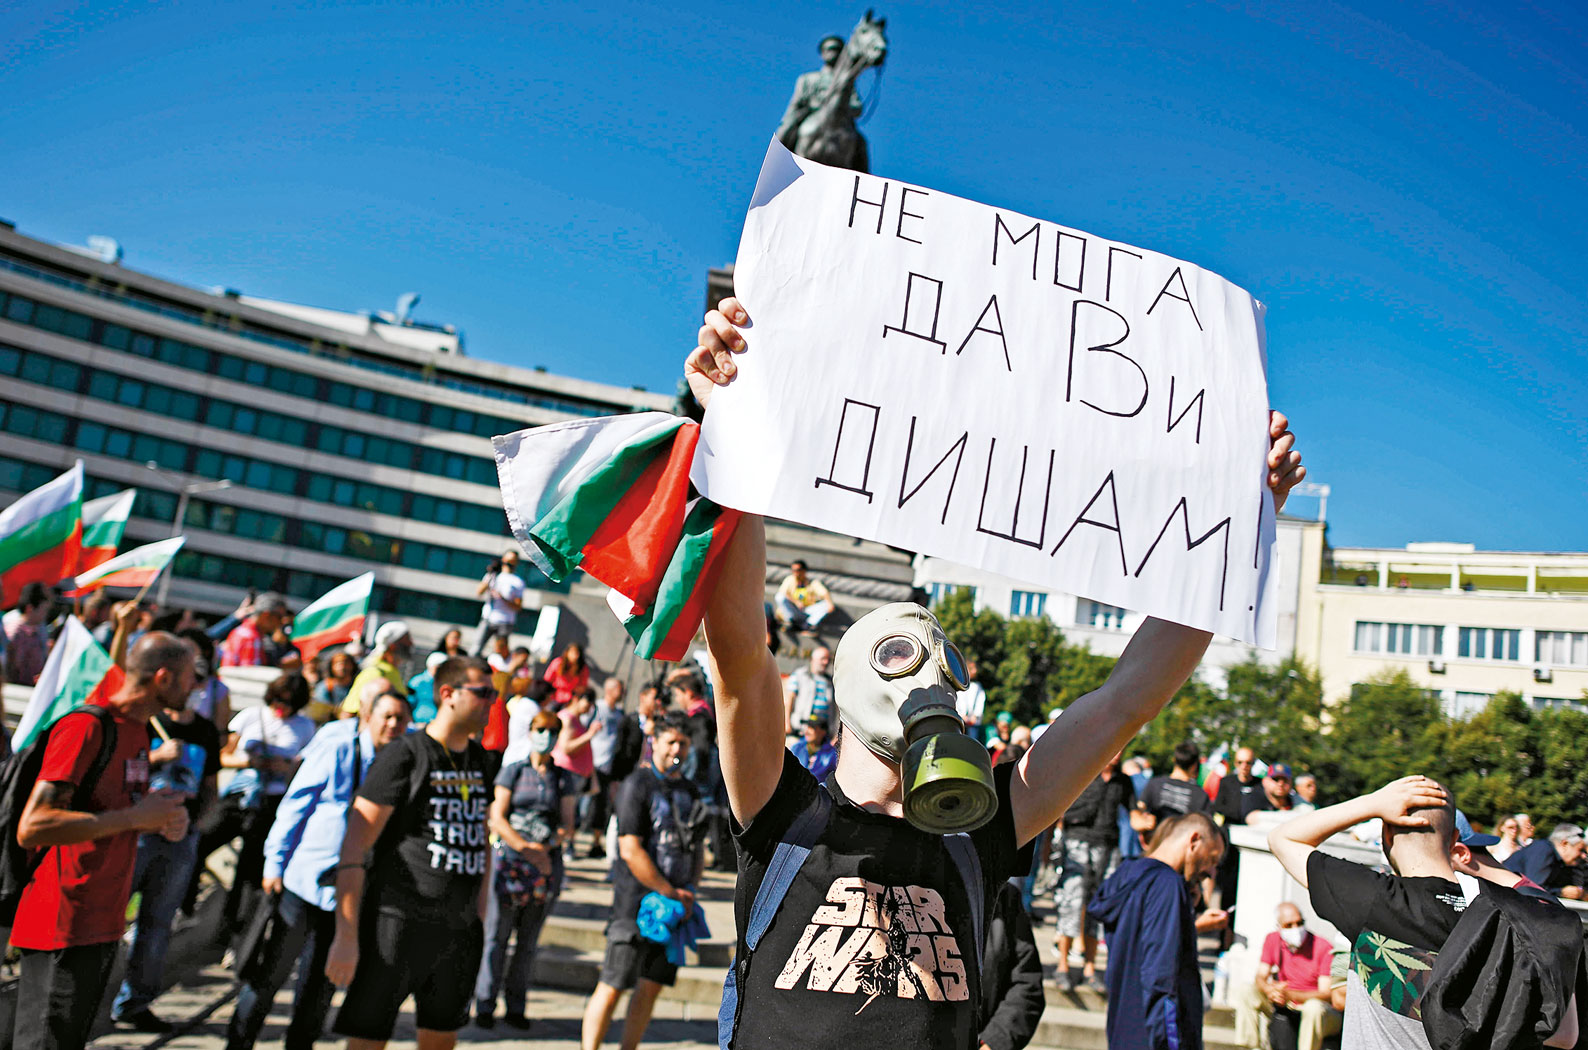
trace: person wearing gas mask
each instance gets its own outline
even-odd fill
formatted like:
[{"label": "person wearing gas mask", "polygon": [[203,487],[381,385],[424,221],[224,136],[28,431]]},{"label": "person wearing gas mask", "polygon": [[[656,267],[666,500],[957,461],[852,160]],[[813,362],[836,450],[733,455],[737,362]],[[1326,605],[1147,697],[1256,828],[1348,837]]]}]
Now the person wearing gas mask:
[{"label": "person wearing gas mask", "polygon": [[[787,726],[778,670],[764,642],[766,555],[763,521],[746,514],[723,555],[720,574],[706,602],[705,625],[716,699],[723,778],[735,823],[740,875],[736,890],[737,955],[725,986],[719,1021],[720,1046],[955,1048],[976,1045],[982,928],[997,884],[1030,870],[1029,842],[1058,819],[1115,753],[1164,706],[1195,668],[1211,638],[1207,632],[1148,618],[1102,688],[1069,704],[1056,731],[1044,734],[1021,760],[993,769],[985,748],[965,734],[955,697],[969,685],[965,660],[930,612],[909,602],[886,605],[858,619],[838,643],[833,672],[843,742],[834,772],[821,785],[782,744]],[[748,315],[732,297],[708,314],[684,369],[692,392],[703,405],[736,375]],[[1272,415],[1269,481],[1277,504],[1305,474],[1283,415]]]}]

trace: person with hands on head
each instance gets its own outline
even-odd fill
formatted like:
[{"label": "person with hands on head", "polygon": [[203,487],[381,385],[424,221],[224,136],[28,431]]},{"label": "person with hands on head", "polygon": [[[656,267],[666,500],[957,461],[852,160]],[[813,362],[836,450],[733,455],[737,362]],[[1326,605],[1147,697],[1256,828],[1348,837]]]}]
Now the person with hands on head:
[{"label": "person with hands on head", "polygon": [[[1045,732],[1020,761],[989,770],[964,752],[966,779],[952,780],[943,763],[928,765],[945,782],[907,799],[902,765],[910,747],[941,745],[959,757],[958,728],[907,743],[900,707],[919,692],[911,718],[930,711],[934,728],[963,727],[953,703],[967,683],[963,659],[926,609],[904,603],[882,607],[855,622],[841,641],[834,659],[835,699],[845,742],[824,789],[783,745],[788,724],[780,677],[765,640],[766,546],[762,519],[745,514],[723,554],[715,589],[706,598],[705,628],[715,691],[723,779],[734,820],[740,870],[736,893],[738,952],[719,1021],[721,1045],[831,1046],[851,1043],[958,1049],[975,1043],[981,986],[976,935],[998,883],[1030,870],[1025,846],[1055,821],[1137,731],[1161,710],[1194,670],[1210,640],[1210,633],[1150,618],[1139,629],[1103,687],[1069,704],[1054,732]],[[751,319],[736,298],[708,313],[684,368],[692,393],[702,405],[737,376]],[[1283,415],[1271,414],[1268,483],[1277,505],[1306,474]],[[912,938],[877,934],[840,957],[837,945],[865,913],[907,908],[931,927]],[[819,831],[795,879],[767,881],[771,862],[814,825]],[[983,822],[962,839],[944,833],[945,819],[931,801],[946,796]],[[780,895],[769,926],[755,903],[764,884]],[[751,950],[750,915],[759,916]]]},{"label": "person with hands on head", "polygon": [[[1395,781],[1370,794],[1295,817],[1269,831],[1268,846],[1289,875],[1309,891],[1313,910],[1352,941],[1341,1044],[1354,1047],[1429,1047],[1418,1008],[1422,990],[1438,954],[1467,906],[1450,855],[1456,836],[1455,809],[1449,793],[1439,782],[1414,774]],[[1375,816],[1383,821],[1383,848],[1393,874],[1385,874],[1323,853],[1318,847],[1331,836]]]},{"label": "person with hands on head", "polygon": [[[24,849],[46,851],[21,896],[9,942],[22,953],[13,1031],[4,1034],[0,1044],[35,1050],[79,1050],[87,1043],[124,930],[140,833],[158,834],[172,844],[188,837],[189,813],[183,791],[150,789],[148,720],[159,710],[180,706],[193,688],[193,647],[167,632],[148,632],[126,653],[126,680],[108,699],[64,714],[47,732],[40,772],[16,824],[17,843]],[[109,762],[98,762],[109,734]]]},{"label": "person with hands on head", "polygon": [[484,730],[496,694],[487,665],[474,657],[448,659],[434,672],[438,713],[422,732],[408,733],[378,754],[351,805],[337,866],[335,932],[324,970],[334,985],[348,987],[333,1030],[348,1038],[348,1050],[380,1050],[389,1039],[403,1002],[413,994],[419,1050],[450,1050],[467,1019],[483,946],[483,922],[489,895],[487,756],[474,737]]}]

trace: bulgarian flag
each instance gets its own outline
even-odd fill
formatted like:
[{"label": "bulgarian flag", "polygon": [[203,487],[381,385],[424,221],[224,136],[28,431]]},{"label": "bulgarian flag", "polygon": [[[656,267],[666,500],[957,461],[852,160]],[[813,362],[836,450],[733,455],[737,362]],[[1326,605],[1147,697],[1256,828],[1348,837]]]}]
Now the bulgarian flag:
[{"label": "bulgarian flag", "polygon": [[119,546],[137,495],[137,489],[127,489],[109,496],[85,502],[82,506],[82,527],[81,550],[77,566],[77,573],[83,573],[113,558]]},{"label": "bulgarian flag", "polygon": [[63,715],[86,703],[96,701],[117,691],[125,678],[124,672],[112,662],[108,654],[76,617],[68,617],[42,671],[12,739],[13,750],[19,752]]},{"label": "bulgarian flag", "polygon": [[14,605],[22,588],[28,583],[37,582],[52,586],[77,571],[81,539],[83,464],[79,459],[69,471],[21,497],[0,513],[0,593],[0,606]]},{"label": "bulgarian flag", "polygon": [[296,614],[292,624],[292,640],[306,662],[311,659],[327,646],[350,641],[362,635],[371,598],[374,573],[369,572],[338,585]]},{"label": "bulgarian flag", "polygon": [[689,472],[699,438],[699,426],[681,417],[655,412],[575,421],[494,437],[499,480],[510,527],[532,563],[551,579],[560,582],[577,569],[610,586],[618,597],[611,600],[645,659],[677,660],[683,656],[703,617],[705,599],[739,515],[700,498],[690,499]]},{"label": "bulgarian flag", "polygon": [[65,592],[67,597],[78,597],[103,587],[112,586],[142,589],[151,584],[169,564],[186,540],[184,535],[135,548],[75,577],[71,590]]}]

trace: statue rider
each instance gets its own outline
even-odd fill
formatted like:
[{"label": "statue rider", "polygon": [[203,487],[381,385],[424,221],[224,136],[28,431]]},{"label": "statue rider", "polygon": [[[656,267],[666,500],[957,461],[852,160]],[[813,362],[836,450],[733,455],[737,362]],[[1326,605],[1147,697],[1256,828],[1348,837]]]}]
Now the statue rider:
[{"label": "statue rider", "polygon": [[[833,80],[835,66],[845,47],[844,39],[830,34],[820,42],[819,49],[823,62],[821,69],[801,74],[797,80],[795,90],[776,133],[777,139],[792,151],[795,147],[801,123],[819,107]],[[849,104],[852,117],[858,117],[863,110],[859,93],[852,90]]]}]

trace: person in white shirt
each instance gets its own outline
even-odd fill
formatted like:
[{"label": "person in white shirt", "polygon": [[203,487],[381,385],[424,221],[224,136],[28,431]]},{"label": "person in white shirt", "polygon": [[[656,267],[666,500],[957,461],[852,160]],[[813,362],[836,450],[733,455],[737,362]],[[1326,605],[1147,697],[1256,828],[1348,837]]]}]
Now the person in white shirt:
[{"label": "person in white shirt", "polygon": [[516,574],[519,558],[518,551],[508,550],[492,563],[477,588],[477,595],[485,596],[479,635],[475,655],[484,658],[494,638],[511,634],[522,604],[526,585],[523,579]]},{"label": "person in white shirt", "polygon": [[966,689],[957,693],[956,708],[967,728],[980,725],[986,705],[986,693],[979,681],[979,671],[976,661],[967,661],[967,671],[969,682]]}]

